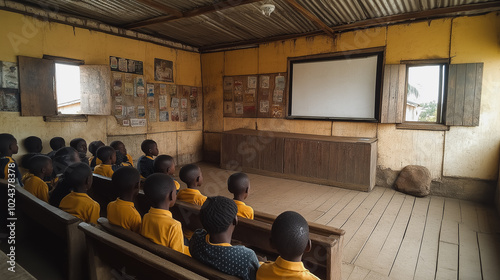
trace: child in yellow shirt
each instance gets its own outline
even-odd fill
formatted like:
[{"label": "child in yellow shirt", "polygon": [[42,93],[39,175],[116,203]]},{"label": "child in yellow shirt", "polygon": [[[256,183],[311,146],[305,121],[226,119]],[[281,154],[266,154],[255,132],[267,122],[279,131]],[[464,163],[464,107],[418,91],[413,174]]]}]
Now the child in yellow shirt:
[{"label": "child in yellow shirt", "polygon": [[[159,155],[154,161],[153,165],[154,169],[154,173],[163,173],[173,177],[175,173],[175,165],[173,157],[172,157],[168,155]],[[174,178],[174,182],[176,190],[179,191],[180,187],[180,185]]]},{"label": "child in yellow shirt", "polygon": [[123,161],[123,165],[127,164],[130,166],[134,166],[133,164],[133,160],[132,156],[127,153],[127,150],[123,142],[122,142],[118,140],[111,142],[110,145],[112,147],[116,150],[123,154],[125,158]]},{"label": "child in yellow shirt", "polygon": [[272,224],[270,243],[277,250],[280,256],[273,262],[267,262],[261,265],[257,272],[256,279],[259,280],[282,279],[292,279],[319,280],[319,278],[312,274],[304,266],[301,260],[304,252],[310,251],[311,247],[311,242],[309,238],[309,228],[306,220],[298,213],[291,211],[286,211],[279,215]]},{"label": "child in yellow shirt", "polygon": [[13,135],[6,133],[1,133],[0,136],[0,179],[4,179],[9,181],[9,183],[17,181],[18,183],[22,185],[21,179],[22,177],[16,161],[11,156],[18,153],[18,148],[17,139]]},{"label": "child in yellow shirt", "polygon": [[172,178],[165,174],[156,173],[149,176],[144,183],[144,192],[147,198],[151,201],[152,205],[148,213],[144,215],[141,230],[141,235],[156,243],[173,249],[184,254],[189,255],[189,251],[188,247],[184,245],[184,241],[182,229],[180,222],[172,218],[172,213],[168,210],[175,204],[176,198],[176,193],[174,183]]},{"label": "child in yellow shirt", "polygon": [[233,173],[228,179],[228,189],[234,196],[233,200],[237,204],[238,211],[237,215],[244,218],[250,219],[254,219],[254,211],[252,207],[248,206],[244,203],[248,196],[250,191],[250,182],[248,176],[244,173]]},{"label": "child in yellow shirt", "polygon": [[118,195],[118,198],[114,201],[110,202],[107,207],[107,218],[111,224],[117,225],[140,234],[141,224],[141,217],[139,213],[136,209],[133,202],[139,191],[140,185],[140,175],[138,170],[130,166],[119,168],[112,176],[112,185],[115,191]]},{"label": "child in yellow shirt", "polygon": [[80,162],[78,163],[74,163],[67,167],[63,175],[66,184],[73,186],[73,191],[62,199],[59,205],[59,208],[72,215],[83,220],[84,222],[96,224],[100,214],[100,205],[86,194],[92,184],[92,172],[89,166],[86,163]]},{"label": "child in yellow shirt", "polygon": [[99,148],[98,148],[96,153],[98,158],[102,161],[102,163],[98,165],[95,166],[94,170],[94,174],[96,174],[111,178],[116,168],[116,167],[112,166],[115,164],[116,160],[116,153],[114,149],[112,147],[108,146],[104,146]]},{"label": "child in yellow shirt", "polygon": [[178,193],[177,198],[178,200],[201,206],[206,201],[207,197],[201,194],[199,188],[203,182],[203,178],[201,170],[197,165],[193,164],[189,164],[182,167],[179,173],[180,179],[187,185],[187,189],[181,189]]},{"label": "child in yellow shirt", "polygon": [[51,176],[53,171],[52,161],[49,156],[41,155],[35,155],[30,159],[29,163],[30,171],[24,179],[23,183],[26,190],[38,198],[48,203],[49,195],[49,187],[42,179],[48,176]]},{"label": "child in yellow shirt", "polygon": [[102,141],[98,140],[97,141],[93,141],[89,144],[88,149],[88,150],[92,155],[89,159],[89,164],[92,170],[96,167],[95,166],[100,164],[103,162],[97,157],[97,153],[96,153],[98,148],[105,146],[105,145]]}]

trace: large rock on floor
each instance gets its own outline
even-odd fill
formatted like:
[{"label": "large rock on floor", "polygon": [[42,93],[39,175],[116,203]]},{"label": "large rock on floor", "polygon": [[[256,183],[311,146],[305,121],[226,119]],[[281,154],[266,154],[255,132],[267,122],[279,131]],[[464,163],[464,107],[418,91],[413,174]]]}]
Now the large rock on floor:
[{"label": "large rock on floor", "polygon": [[413,165],[409,165],[404,168],[400,173],[394,185],[396,190],[408,194],[419,197],[423,197],[429,195],[430,191],[431,180],[431,176],[430,172],[427,168],[423,166]]}]

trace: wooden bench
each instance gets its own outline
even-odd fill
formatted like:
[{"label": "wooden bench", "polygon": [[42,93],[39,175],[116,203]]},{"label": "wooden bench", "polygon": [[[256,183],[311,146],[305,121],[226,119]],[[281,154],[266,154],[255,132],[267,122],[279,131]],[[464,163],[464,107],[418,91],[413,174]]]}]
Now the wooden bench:
[{"label": "wooden bench", "polygon": [[135,245],[162,258],[210,279],[231,279],[235,280],[240,278],[230,276],[215,269],[203,264],[196,260],[188,256],[167,247],[154,243],[148,239],[136,233],[118,226],[110,224],[107,219],[100,217],[97,224],[101,225],[104,230],[117,237]]},{"label": "wooden bench", "polygon": [[[314,223],[309,223],[310,231],[310,238],[312,242],[312,247],[311,251],[303,255],[303,262],[310,271],[322,279],[331,280],[341,280],[341,272],[344,230],[339,229]],[[256,211],[254,220],[240,218],[233,234],[233,240],[237,243],[242,244],[255,250],[259,254],[264,254],[270,259],[274,260],[277,256],[277,252],[271,247],[269,242],[272,224],[276,217],[271,215]],[[179,201],[177,201],[175,205],[171,210],[174,218],[182,223],[184,227],[190,230],[194,230],[201,227],[201,223],[199,217],[200,206],[195,205]]]},{"label": "wooden bench", "polygon": [[86,254],[85,239],[83,234],[77,227],[81,220],[37,198],[20,186],[16,186],[16,194],[15,199],[17,211],[21,210],[25,215],[38,223],[48,231],[60,237],[67,253],[67,261],[66,270],[67,279],[86,279],[85,266]]},{"label": "wooden bench", "polygon": [[79,224],[80,230],[85,234],[88,251],[88,256],[91,280],[112,279],[184,279],[188,280],[201,279],[210,279],[199,275],[150,252],[94,227],[83,222]]},{"label": "wooden bench", "polygon": [[93,174],[93,179],[91,188],[88,190],[87,194],[94,200],[100,204],[100,217],[107,217],[107,206],[109,202],[116,200],[117,196],[118,196],[115,192],[112,186],[112,182],[111,178],[96,174]]}]

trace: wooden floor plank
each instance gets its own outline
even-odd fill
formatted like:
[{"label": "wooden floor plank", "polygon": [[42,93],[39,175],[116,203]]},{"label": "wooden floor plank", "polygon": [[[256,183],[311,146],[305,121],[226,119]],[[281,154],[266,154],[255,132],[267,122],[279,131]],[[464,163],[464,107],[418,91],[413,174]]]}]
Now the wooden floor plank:
[{"label": "wooden floor plank", "polygon": [[488,208],[490,209],[487,209],[487,214],[490,228],[493,233],[495,233],[500,234],[500,218],[496,209],[492,208]]},{"label": "wooden floor plank", "polygon": [[440,241],[459,245],[458,244],[458,225],[461,221],[460,209],[460,205],[458,200],[449,198],[445,198],[445,204],[444,209],[443,220],[440,235]]},{"label": "wooden floor plank", "polygon": [[404,236],[403,241],[399,250],[393,266],[389,275],[391,278],[398,279],[411,279],[414,275],[424,231],[425,225],[430,200],[429,196],[424,198],[416,198],[414,207],[410,217],[407,229]]},{"label": "wooden floor plank", "polygon": [[342,264],[341,279],[343,280],[347,280],[350,276],[352,272],[353,271],[355,266],[351,264],[343,263]]},{"label": "wooden floor plank", "polygon": [[376,227],[354,262],[356,265],[368,268],[372,268],[373,260],[377,258],[387,238],[399,212],[405,200],[405,195],[398,192],[395,193],[388,205]]},{"label": "wooden floor plank", "polygon": [[458,245],[444,242],[440,242],[439,245],[438,259],[436,275],[436,280],[456,280],[458,277]]},{"label": "wooden floor plank", "polygon": [[347,194],[350,193],[356,193],[355,191],[347,190],[348,189],[335,188],[336,190],[335,194],[328,198],[326,201],[316,208],[317,211],[327,212],[343,197]]},{"label": "wooden floor plank", "polygon": [[334,204],[334,206],[329,209],[325,214],[317,219],[316,222],[322,224],[326,225],[327,224],[341,212],[347,204],[351,202],[351,200],[359,193],[351,191],[353,192],[348,192],[343,196],[342,196],[338,202]]},{"label": "wooden floor plank", "polygon": [[482,279],[481,268],[477,236],[477,233],[462,222],[459,226],[459,272],[458,270],[460,280],[467,280]]},{"label": "wooden floor plank", "polygon": [[492,232],[489,221],[488,220],[488,213],[487,208],[481,205],[476,205],[477,219],[479,228],[479,232],[486,233],[492,233]]},{"label": "wooden floor plank", "polygon": [[344,261],[352,263],[360,252],[377,225],[388,206],[390,201],[396,192],[387,188],[382,196],[371,210],[366,217],[362,222],[361,225],[353,236],[347,243],[345,238],[344,240],[345,244],[344,251]]},{"label": "wooden floor plank", "polygon": [[368,193],[360,192],[361,193],[357,193],[355,197],[337,214],[327,225],[335,227],[340,228],[344,225],[349,218],[354,212],[369,195]]},{"label": "wooden floor plank", "polygon": [[348,279],[349,280],[356,280],[365,279],[365,277],[369,274],[370,270],[357,266],[355,266],[353,270]]},{"label": "wooden floor plank", "polygon": [[385,276],[373,271],[370,271],[366,277],[365,276],[364,280],[389,280],[390,278],[386,276]]},{"label": "wooden floor plank", "polygon": [[500,257],[500,243],[498,235],[492,234],[478,233],[479,248],[481,260],[481,264],[482,274],[484,280],[494,280],[499,279],[500,273],[500,262],[499,264]]},{"label": "wooden floor plank", "polygon": [[479,227],[478,222],[476,208],[473,202],[468,201],[460,200],[460,207],[462,223],[466,225],[470,230],[477,232],[479,231]]},{"label": "wooden floor plank", "polygon": [[414,278],[416,280],[421,280],[434,279],[435,277],[439,245],[439,234],[441,226],[444,204],[444,198],[435,196],[430,199],[429,210],[427,216],[423,238],[421,244],[420,253],[418,257],[417,266]]}]

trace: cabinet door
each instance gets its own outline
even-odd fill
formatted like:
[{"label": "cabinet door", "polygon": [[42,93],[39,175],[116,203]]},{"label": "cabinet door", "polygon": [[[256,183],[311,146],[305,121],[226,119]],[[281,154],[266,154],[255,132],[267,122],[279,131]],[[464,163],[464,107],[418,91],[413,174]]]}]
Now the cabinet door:
[{"label": "cabinet door", "polygon": [[285,139],[284,173],[308,177],[326,179],[328,178],[329,170],[329,157],[330,143],[326,142],[310,140],[294,139]]}]

